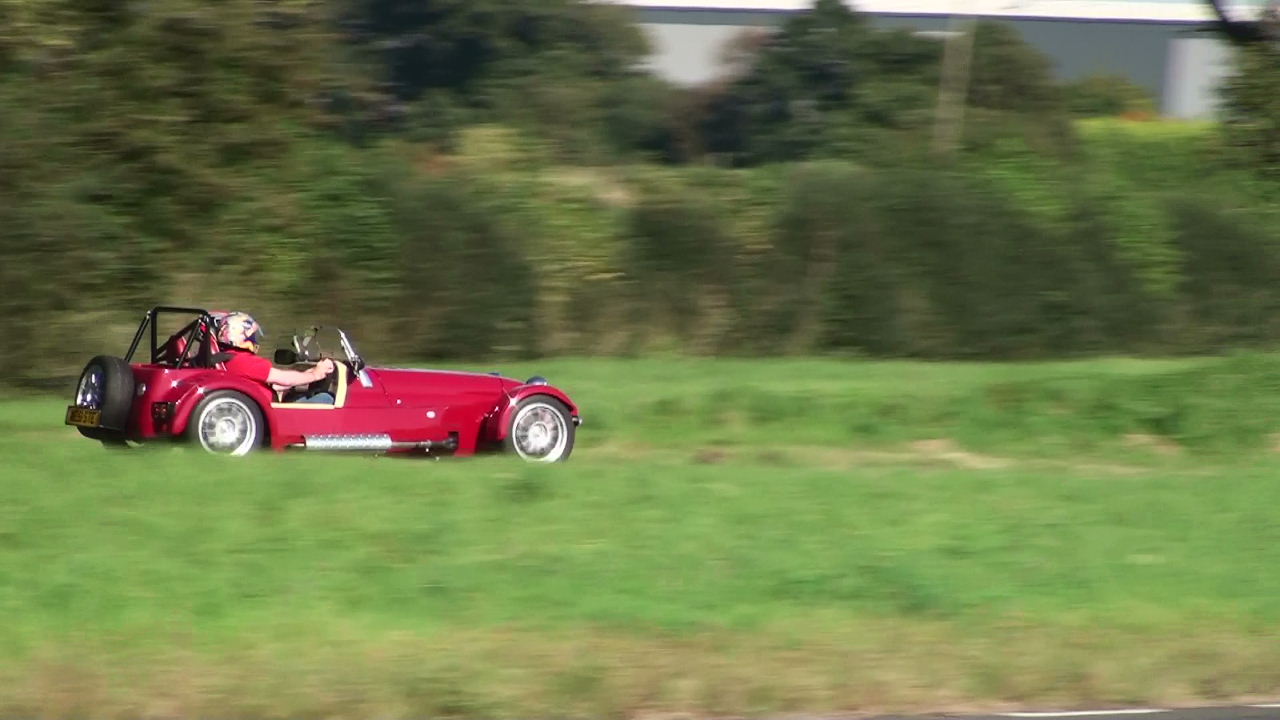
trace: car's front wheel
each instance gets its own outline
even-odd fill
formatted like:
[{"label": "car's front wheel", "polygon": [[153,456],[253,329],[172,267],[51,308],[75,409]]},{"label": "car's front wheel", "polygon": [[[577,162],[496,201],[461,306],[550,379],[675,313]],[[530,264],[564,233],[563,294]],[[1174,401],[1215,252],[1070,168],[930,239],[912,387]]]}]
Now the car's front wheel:
[{"label": "car's front wheel", "polygon": [[243,456],[261,446],[265,433],[263,416],[257,404],[242,394],[234,391],[217,391],[210,394],[202,400],[192,413],[187,432],[190,438],[207,452],[235,456]]},{"label": "car's front wheel", "polygon": [[550,397],[540,395],[527,398],[519,403],[512,414],[504,444],[507,450],[530,462],[563,462],[569,457],[573,449],[576,429],[569,412],[562,403]]}]

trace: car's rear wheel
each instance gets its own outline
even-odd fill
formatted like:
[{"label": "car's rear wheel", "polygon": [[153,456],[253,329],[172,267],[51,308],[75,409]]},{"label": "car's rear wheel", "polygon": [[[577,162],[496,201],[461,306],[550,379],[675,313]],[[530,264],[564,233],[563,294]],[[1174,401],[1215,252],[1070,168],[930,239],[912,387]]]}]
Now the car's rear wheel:
[{"label": "car's rear wheel", "polygon": [[260,447],[265,436],[265,426],[261,411],[255,402],[242,394],[234,391],[216,391],[205,397],[195,409],[188,424],[187,435],[206,452],[235,456],[243,456]]},{"label": "car's rear wheel", "polygon": [[106,445],[115,445],[123,442],[127,433],[129,418],[134,398],[135,382],[131,367],[123,358],[112,356],[97,356],[87,363],[78,380],[75,397],[76,406],[100,411],[100,426],[91,428],[81,426],[77,428],[83,436],[102,441]]},{"label": "car's rear wheel", "polygon": [[507,450],[530,462],[562,462],[568,459],[573,449],[576,429],[569,412],[563,404],[550,397],[539,395],[527,398],[519,403],[512,414],[504,444]]}]

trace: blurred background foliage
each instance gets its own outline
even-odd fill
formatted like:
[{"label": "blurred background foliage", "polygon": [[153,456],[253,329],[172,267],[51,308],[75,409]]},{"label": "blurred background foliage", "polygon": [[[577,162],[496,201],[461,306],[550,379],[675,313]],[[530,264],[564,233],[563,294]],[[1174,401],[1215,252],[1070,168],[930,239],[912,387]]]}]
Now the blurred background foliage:
[{"label": "blurred background foliage", "polygon": [[773,34],[744,37],[733,49],[733,75],[708,87],[675,88],[645,72],[645,40],[627,9],[565,0],[222,0],[0,0],[0,372],[12,383],[71,374],[92,353],[121,351],[146,305],[190,303],[254,311],[277,338],[312,322],[344,325],[377,360],[680,352],[715,354],[841,353],[880,356],[1009,358],[1105,353],[1191,353],[1270,344],[1278,337],[1280,210],[1280,58],[1267,48],[1242,52],[1238,73],[1225,89],[1222,125],[1152,122],[1154,101],[1129,82],[1103,75],[1065,84],[1053,80],[1049,62],[1004,24],[978,24],[962,150],[950,158],[929,155],[942,47],[936,39],[878,29],[836,0],[821,0]]}]

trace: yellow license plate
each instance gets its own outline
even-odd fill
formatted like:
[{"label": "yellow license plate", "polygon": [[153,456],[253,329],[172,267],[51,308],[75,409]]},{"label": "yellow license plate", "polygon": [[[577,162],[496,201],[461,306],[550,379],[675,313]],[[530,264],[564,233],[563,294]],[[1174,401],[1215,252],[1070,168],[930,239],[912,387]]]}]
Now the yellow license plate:
[{"label": "yellow license plate", "polygon": [[74,406],[70,406],[67,411],[66,424],[87,427],[96,427],[100,426],[101,420],[101,411]]}]

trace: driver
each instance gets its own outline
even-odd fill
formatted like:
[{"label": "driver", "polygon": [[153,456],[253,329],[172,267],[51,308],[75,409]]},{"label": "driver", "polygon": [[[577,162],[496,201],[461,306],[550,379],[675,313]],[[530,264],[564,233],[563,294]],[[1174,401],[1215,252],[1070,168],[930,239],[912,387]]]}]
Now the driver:
[{"label": "driver", "polygon": [[[221,320],[218,333],[219,344],[232,356],[224,363],[228,371],[269,386],[281,392],[297,387],[306,386],[323,379],[335,370],[334,362],[328,358],[321,359],[313,368],[303,371],[278,368],[269,360],[257,355],[260,340],[264,337],[261,327],[252,316],[242,312],[233,312]],[[334,403],[334,396],[328,393],[320,393],[299,401],[317,403]]]}]

